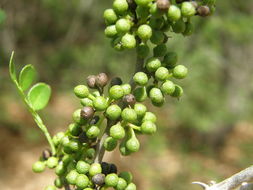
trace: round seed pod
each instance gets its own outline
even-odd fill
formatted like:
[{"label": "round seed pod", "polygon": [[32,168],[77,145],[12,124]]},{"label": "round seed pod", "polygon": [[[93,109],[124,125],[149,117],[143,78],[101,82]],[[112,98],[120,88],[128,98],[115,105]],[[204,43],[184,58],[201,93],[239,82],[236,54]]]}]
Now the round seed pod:
[{"label": "round seed pod", "polygon": [[137,119],[137,115],[134,109],[129,108],[125,108],[122,112],[121,115],[122,119],[128,122],[134,123],[134,121],[135,123]]},{"label": "round seed pod", "polygon": [[34,163],[32,167],[32,171],[36,173],[40,173],[44,171],[45,169],[45,163],[41,161],[38,161]]},{"label": "round seed pod", "polygon": [[75,183],[78,188],[83,189],[89,185],[89,179],[86,175],[82,174],[79,174],[76,179],[76,183]]},{"label": "round seed pod", "polygon": [[127,188],[127,183],[125,179],[121,178],[119,178],[118,183],[116,187],[117,190],[125,190],[126,186]]},{"label": "round seed pod", "polygon": [[197,9],[197,14],[203,17],[208,16],[209,16],[211,12],[209,7],[207,6],[199,6]]},{"label": "round seed pod", "polygon": [[102,169],[102,173],[105,175],[109,174],[110,170],[110,164],[106,162],[102,162],[101,165]]},{"label": "round seed pod", "polygon": [[117,166],[116,165],[112,163],[111,165],[110,163],[110,169],[109,173],[113,173],[117,174]]},{"label": "round seed pod", "polygon": [[95,75],[91,75],[87,77],[86,81],[88,86],[93,89],[96,88],[96,76]]},{"label": "round seed pod", "polygon": [[113,9],[114,9],[116,13],[120,14],[124,14],[128,9],[128,4],[126,0],[115,0],[113,3]]},{"label": "round seed pod", "polygon": [[116,187],[118,182],[118,176],[116,174],[112,173],[113,174],[108,174],[105,178],[105,184],[109,187]]},{"label": "round seed pod", "polygon": [[131,106],[135,104],[136,100],[134,95],[132,94],[128,94],[123,97],[123,101],[126,105],[130,105]]},{"label": "round seed pod", "polygon": [[110,131],[110,136],[117,140],[119,139],[123,139],[125,136],[125,130],[118,122],[118,124],[111,126]]},{"label": "round seed pod", "polygon": [[169,20],[172,21],[178,21],[181,17],[181,12],[180,8],[179,8],[175,5],[171,5],[169,9],[168,10],[168,15],[167,15]]},{"label": "round seed pod", "polygon": [[181,8],[181,12],[184,17],[189,17],[194,16],[196,12],[196,8],[194,6],[191,2],[183,2]]},{"label": "round seed pod", "polygon": [[118,19],[117,15],[113,9],[106,9],[104,12],[103,16],[106,22],[106,23],[110,24],[114,24],[117,20]]},{"label": "round seed pod", "polygon": [[107,85],[108,81],[108,77],[105,73],[101,73],[97,75],[96,78],[96,85],[100,87],[103,87]]},{"label": "round seed pod", "polygon": [[92,177],[92,181],[95,185],[102,186],[105,182],[105,175],[100,173],[101,174],[97,174]]},{"label": "round seed pod", "polygon": [[[103,144],[104,148],[108,151],[111,151],[115,149],[117,145],[117,140],[112,137],[107,137],[104,142]],[[103,173],[105,174],[104,171]]]},{"label": "round seed pod", "polygon": [[95,112],[93,108],[89,106],[86,106],[82,108],[80,114],[82,118],[88,120],[86,119],[91,119],[93,116]]},{"label": "round seed pod", "polygon": [[170,8],[170,4],[169,0],[158,0],[156,1],[157,5],[157,8],[161,10],[168,10],[169,6]]},{"label": "round seed pod", "polygon": [[137,31],[137,35],[144,41],[147,41],[152,35],[152,30],[150,26],[145,24],[144,24],[140,26],[139,27]]}]

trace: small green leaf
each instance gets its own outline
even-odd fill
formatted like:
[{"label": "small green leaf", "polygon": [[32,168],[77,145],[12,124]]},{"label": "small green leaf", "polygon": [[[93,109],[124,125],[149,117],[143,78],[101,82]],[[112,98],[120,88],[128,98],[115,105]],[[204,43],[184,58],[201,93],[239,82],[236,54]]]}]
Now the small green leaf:
[{"label": "small green leaf", "polygon": [[24,91],[30,87],[30,86],[33,82],[37,76],[37,75],[36,71],[32,65],[26,65],[21,71],[19,75],[19,84],[23,90]]},{"label": "small green leaf", "polygon": [[9,65],[9,70],[10,76],[13,81],[14,81],[18,80],[16,78],[16,74],[15,65],[13,61],[14,53],[14,51],[13,51],[10,58]]},{"label": "small green leaf", "polygon": [[51,94],[51,90],[50,86],[44,83],[37,83],[29,90],[28,95],[28,99],[32,106],[35,111],[43,109],[47,104],[49,100]]}]

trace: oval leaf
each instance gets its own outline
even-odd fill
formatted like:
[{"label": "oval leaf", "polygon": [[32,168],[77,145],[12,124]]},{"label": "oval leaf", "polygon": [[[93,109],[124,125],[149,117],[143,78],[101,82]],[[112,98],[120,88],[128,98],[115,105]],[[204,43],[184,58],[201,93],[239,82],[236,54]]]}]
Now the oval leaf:
[{"label": "oval leaf", "polygon": [[37,83],[29,90],[28,95],[28,99],[32,106],[35,111],[40,110],[44,108],[47,104],[49,100],[51,94],[51,90],[50,86],[44,83]]},{"label": "oval leaf", "polygon": [[19,75],[19,84],[24,91],[30,87],[30,86],[33,82],[37,76],[37,75],[36,71],[32,65],[26,65],[21,71]]}]

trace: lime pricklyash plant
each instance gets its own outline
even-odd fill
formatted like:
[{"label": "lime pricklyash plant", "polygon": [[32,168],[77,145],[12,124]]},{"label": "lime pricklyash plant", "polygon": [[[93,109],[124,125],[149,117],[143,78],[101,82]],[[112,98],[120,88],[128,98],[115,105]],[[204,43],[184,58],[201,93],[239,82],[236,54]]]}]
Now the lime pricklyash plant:
[{"label": "lime pricklyash plant", "polygon": [[130,172],[119,172],[116,166],[111,163],[103,162],[104,151],[112,151],[118,147],[121,154],[126,156],[138,151],[141,147],[138,139],[139,135],[153,135],[157,129],[156,122],[157,118],[142,102],[149,99],[154,106],[162,106],[165,102],[165,97],[170,96],[174,98],[180,98],[183,94],[183,89],[176,83],[176,79],[182,79],[187,76],[188,70],[184,65],[177,65],[178,57],[176,52],[168,51],[166,44],[169,40],[171,32],[187,36],[193,33],[192,20],[194,16],[209,16],[214,10],[214,1],[206,0],[199,1],[171,0],[114,0],[111,8],[104,11],[104,16],[106,27],[104,32],[106,37],[110,38],[112,47],[118,51],[129,49],[136,49],[137,58],[136,69],[129,83],[124,82],[118,77],[110,79],[105,73],[87,76],[86,84],[77,85],[74,89],[74,93],[80,102],[80,107],[74,111],[71,122],[65,132],[60,132],[51,137],[38,112],[45,107],[50,98],[51,90],[47,84],[39,83],[30,88],[37,75],[33,66],[29,65],[24,67],[17,78],[12,54],[9,65],[10,75],[19,93],[38,126],[45,135],[51,148],[44,151],[38,161],[33,164],[32,169],[35,173],[41,173],[47,168],[55,170],[56,177],[53,185],[46,186],[44,190],[53,190],[59,188],[85,190],[112,188],[118,190],[137,190],[136,186],[133,182],[133,178]]}]

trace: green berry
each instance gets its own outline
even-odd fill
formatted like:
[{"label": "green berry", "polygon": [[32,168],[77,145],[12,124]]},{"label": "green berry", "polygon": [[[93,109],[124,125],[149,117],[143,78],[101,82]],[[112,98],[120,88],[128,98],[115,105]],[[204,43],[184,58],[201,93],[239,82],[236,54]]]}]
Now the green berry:
[{"label": "green berry", "polygon": [[152,1],[150,0],[135,0],[136,4],[142,6],[148,6],[148,4]]},{"label": "green berry", "polygon": [[135,36],[127,33],[127,34],[124,35],[121,40],[122,44],[123,47],[127,49],[132,49],[136,47],[136,41]]},{"label": "green berry", "polygon": [[100,130],[98,126],[93,125],[91,126],[90,126],[86,132],[87,137],[92,139],[93,138],[99,137],[97,136],[100,134]]},{"label": "green berry", "polygon": [[104,148],[108,151],[111,151],[115,149],[117,145],[117,140],[112,137],[107,137],[104,142],[103,144]]},{"label": "green berry", "polygon": [[128,184],[132,182],[133,178],[132,174],[129,172],[123,172],[125,171],[122,172],[118,175],[119,177],[124,179],[127,183]]},{"label": "green berry", "polygon": [[167,15],[169,20],[172,21],[178,21],[181,17],[181,12],[180,8],[176,7],[178,6],[173,5],[172,4],[168,10],[168,14]]},{"label": "green berry", "polygon": [[153,50],[154,57],[161,57],[165,56],[167,52],[167,48],[166,44],[160,44],[156,46]]},{"label": "green berry", "polygon": [[116,36],[117,34],[118,33],[115,25],[110,25],[112,26],[107,26],[104,31],[105,36],[109,38],[112,38]]},{"label": "green berry", "polygon": [[113,3],[113,9],[114,9],[116,13],[121,14],[125,13],[128,9],[128,4],[126,0],[115,0]]},{"label": "green berry", "polygon": [[173,82],[168,80],[162,84],[161,89],[163,93],[169,95],[173,94],[173,93],[175,90],[175,86]]},{"label": "green berry", "polygon": [[75,95],[79,98],[84,98],[88,97],[89,93],[89,90],[87,86],[83,85],[79,85],[75,87],[74,90]]},{"label": "green berry", "polygon": [[112,38],[111,45],[114,49],[118,51],[122,51],[123,49],[123,47],[121,43],[121,37],[117,37],[113,39]]},{"label": "green berry", "polygon": [[131,153],[126,147],[126,143],[125,138],[120,144],[119,150],[120,150],[121,155],[126,156],[130,155]]},{"label": "green berry", "polygon": [[72,116],[74,122],[78,124],[85,124],[86,122],[81,116],[81,109],[77,109],[76,112],[75,110]]},{"label": "green berry", "polygon": [[143,117],[145,114],[147,110],[147,107],[145,105],[138,103],[137,102],[134,106],[134,109],[138,117]]},{"label": "green berry", "polygon": [[133,152],[137,152],[139,150],[140,146],[140,144],[137,138],[135,137],[133,137],[129,139],[126,141],[126,147],[129,151]]},{"label": "green berry", "polygon": [[182,20],[184,19],[181,19],[179,20],[175,23],[172,25],[173,32],[178,33],[183,33],[185,31],[186,27],[186,25],[184,21]]},{"label": "green berry", "polygon": [[56,166],[55,171],[56,175],[60,176],[64,174],[66,170],[64,165],[63,162],[61,162]]},{"label": "green berry", "polygon": [[141,44],[137,46],[137,50],[135,51],[137,51],[137,55],[141,58],[146,58],[149,54],[150,50],[148,46],[149,45],[143,44]]},{"label": "green berry", "polygon": [[112,9],[107,9],[104,11],[104,15],[103,15],[106,22],[106,23],[110,24],[114,24],[117,20],[118,18],[114,10]]},{"label": "green berry", "polygon": [[34,163],[32,167],[33,172],[38,173],[40,173],[44,171],[45,169],[45,163],[41,161],[38,161]]},{"label": "green berry", "polygon": [[188,72],[188,70],[185,66],[181,65],[177,65],[173,70],[173,77],[174,77],[178,79],[182,79],[186,77]]},{"label": "green berry", "polygon": [[136,72],[133,78],[133,79],[135,82],[137,84],[141,86],[145,86],[148,82],[148,78],[147,74],[146,74],[143,72],[137,72],[137,74]]},{"label": "green berry", "polygon": [[114,138],[115,139],[123,139],[125,136],[125,130],[119,123],[115,125],[113,125],[110,129],[110,136]]},{"label": "green berry", "polygon": [[176,65],[178,58],[177,54],[174,52],[168,52],[165,56],[163,62],[165,64],[167,68],[172,68]]},{"label": "green berry", "polygon": [[122,112],[121,115],[122,119],[128,122],[135,122],[137,119],[137,115],[134,109],[129,108],[125,108]]},{"label": "green berry", "polygon": [[153,122],[154,124],[157,120],[157,117],[151,112],[146,112],[142,120],[142,122],[149,121]]},{"label": "green berry", "polygon": [[82,174],[79,174],[76,179],[76,183],[75,183],[77,187],[82,189],[88,186],[89,184],[89,179],[86,175]]},{"label": "green berry", "polygon": [[93,101],[93,104],[94,108],[98,111],[102,111],[106,110],[106,109],[108,106],[107,100],[103,97],[101,96],[96,97]]},{"label": "green berry", "polygon": [[160,89],[158,88],[152,88],[149,93],[149,95],[151,99],[151,101],[158,104],[164,101],[164,97]]},{"label": "green berry", "polygon": [[76,167],[76,171],[80,174],[84,174],[88,173],[89,169],[90,169],[90,165],[84,161],[81,160],[77,162]]},{"label": "green berry", "polygon": [[111,120],[115,120],[119,119],[119,118],[121,115],[121,109],[118,105],[114,104],[115,105],[111,105],[107,108],[106,113],[106,117],[110,119]]},{"label": "green berry", "polygon": [[109,90],[109,95],[111,99],[115,99],[116,100],[121,99],[124,95],[124,91],[120,85],[116,85],[112,86]]},{"label": "green berry", "polygon": [[137,102],[142,102],[146,100],[148,96],[147,97],[147,92],[145,87],[138,87],[140,88],[136,88],[133,92],[135,98]]},{"label": "green berry", "polygon": [[84,106],[93,106],[93,101],[88,98],[84,98],[80,100],[81,104]]},{"label": "green berry", "polygon": [[150,26],[145,24],[144,24],[140,26],[139,27],[137,31],[137,35],[144,41],[146,41],[150,39],[152,35],[152,30]]},{"label": "green berry", "polygon": [[124,189],[127,190],[136,190],[136,185],[132,183],[128,184],[128,186]]},{"label": "green berry", "polygon": [[184,17],[190,17],[195,15],[196,11],[195,7],[194,6],[191,2],[183,2],[181,8],[181,12]]},{"label": "green berry", "polygon": [[131,93],[131,85],[129,84],[122,84],[121,86],[123,90],[125,96],[126,95]]},{"label": "green berry", "polygon": [[82,189],[85,190],[95,190],[91,188],[84,188],[86,189]]},{"label": "green berry", "polygon": [[146,121],[142,123],[141,128],[141,132],[145,134],[152,134],[156,132],[156,126],[153,122],[149,121]]},{"label": "green berry", "polygon": [[150,72],[155,72],[161,65],[161,63],[159,59],[157,58],[151,57],[153,58],[149,58],[147,61],[146,65],[146,69]]},{"label": "green berry", "polygon": [[109,187],[116,187],[118,183],[119,178],[118,177],[115,173],[111,173],[113,174],[108,174],[105,178],[105,184]]},{"label": "green berry", "polygon": [[194,31],[194,27],[192,23],[190,22],[186,22],[186,27],[184,32],[183,33],[184,36],[188,36],[192,35],[193,31]]},{"label": "green berry", "polygon": [[68,126],[68,130],[72,136],[78,136],[81,132],[81,128],[78,124],[74,123],[73,123]]},{"label": "green berry", "polygon": [[51,158],[48,158],[47,162],[46,160],[47,167],[51,169],[56,167],[58,164],[58,158],[54,157],[49,157]]},{"label": "green berry", "polygon": [[66,175],[66,179],[69,184],[74,185],[76,184],[76,180],[79,174],[78,173],[76,170],[72,170]]},{"label": "green berry", "polygon": [[115,27],[116,25],[116,29],[118,33],[126,33],[130,30],[131,26],[129,21],[127,19],[121,18],[123,19],[120,19],[117,21]]},{"label": "green berry", "polygon": [[182,87],[178,86],[180,85],[175,85],[175,91],[170,95],[173,97],[179,98],[180,97],[183,95],[183,91]]},{"label": "green berry", "polygon": [[[75,139],[71,140],[70,140],[66,147],[66,148],[72,152],[76,152],[80,149],[81,145],[79,141]],[[65,148],[64,150],[66,150]]]},{"label": "green berry", "polygon": [[73,159],[74,158],[70,155],[64,155],[62,159],[62,164],[65,166],[69,164]]},{"label": "green berry", "polygon": [[159,9],[158,10],[157,3],[153,3],[150,7],[150,13],[155,17],[161,17],[162,16],[164,12]]},{"label": "green berry", "polygon": [[159,81],[163,81],[167,79],[169,75],[169,72],[167,68],[163,67],[159,67],[156,71],[155,74],[155,78]]},{"label": "green berry", "polygon": [[55,179],[54,184],[57,188],[62,188],[64,184],[64,183],[63,179],[58,177],[58,178]]},{"label": "green berry", "polygon": [[89,148],[86,152],[88,158],[93,158],[95,155],[95,149],[93,148]]},{"label": "green berry", "polygon": [[118,190],[123,190],[127,187],[127,183],[125,179],[119,177],[118,180],[118,182],[116,188]]},{"label": "green berry", "polygon": [[152,35],[150,39],[150,41],[154,44],[158,45],[163,43],[165,38],[164,33],[160,31],[154,31],[153,30]]},{"label": "green berry", "polygon": [[102,169],[100,164],[98,163],[93,163],[90,167],[89,171],[89,175],[92,176],[96,175],[97,174],[102,173]]},{"label": "green berry", "polygon": [[55,186],[51,185],[47,186],[46,186],[44,190],[57,190],[57,188]]}]

